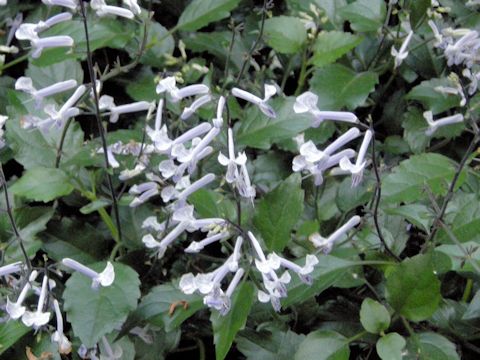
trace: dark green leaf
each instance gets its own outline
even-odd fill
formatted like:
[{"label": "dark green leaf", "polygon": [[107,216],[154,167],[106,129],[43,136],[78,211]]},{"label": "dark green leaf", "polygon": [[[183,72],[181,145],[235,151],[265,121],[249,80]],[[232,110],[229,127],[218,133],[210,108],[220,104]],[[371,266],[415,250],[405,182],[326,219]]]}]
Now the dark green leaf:
[{"label": "dark green leaf", "polygon": [[365,329],[370,333],[379,334],[384,331],[387,330],[390,325],[390,315],[386,308],[380,303],[370,298],[366,298],[362,303],[360,311],[360,321]]},{"label": "dark green leaf", "polygon": [[325,330],[318,330],[308,334],[304,341],[300,344],[299,349],[295,355],[295,360],[306,360],[310,359],[323,360],[348,360],[350,355],[350,351],[347,339],[337,332]]},{"label": "dark green leaf", "polygon": [[423,105],[426,110],[430,110],[434,115],[460,105],[460,98],[458,95],[444,94],[434,89],[440,86],[447,87],[454,87],[450,79],[446,78],[434,78],[424,81],[415,87],[407,94],[406,98],[419,101]]},{"label": "dark green leaf", "polygon": [[290,240],[292,230],[299,219],[303,211],[304,192],[301,187],[301,176],[298,174],[293,174],[269,193],[258,203],[253,220],[256,227],[260,232],[268,249],[271,251],[281,252]]},{"label": "dark green leaf", "polygon": [[405,339],[399,334],[394,332],[395,333],[390,333],[382,337],[377,341],[376,346],[377,353],[382,360],[400,360],[404,357],[402,353],[406,343]]},{"label": "dark green leaf", "polygon": [[[115,281],[110,287],[101,287],[96,290],[91,288],[92,280],[76,271],[66,283],[66,287],[62,297],[65,299],[64,308],[67,314],[67,319],[72,325],[74,332],[87,347],[93,347],[100,339],[104,335],[108,334],[114,329],[122,325],[130,311],[134,310],[137,305],[137,300],[140,296],[139,286],[140,284],[137,273],[127,266],[119,263],[115,263]],[[105,262],[91,267],[97,271],[102,271],[105,266]]]},{"label": "dark green leaf", "polygon": [[390,305],[400,314],[413,321],[421,321],[427,319],[434,313],[438,306],[441,298],[440,289],[440,282],[434,273],[433,263],[431,255],[419,255],[405,260],[392,271],[387,277],[386,288],[387,292],[386,297]]},{"label": "dark green leaf", "polygon": [[279,53],[292,54],[298,52],[307,39],[307,33],[303,22],[299,18],[288,16],[279,16],[277,17],[273,17],[265,21],[264,34],[266,43]]},{"label": "dark green leaf", "polygon": [[19,180],[14,183],[10,190],[11,190],[13,194],[24,197],[30,200],[48,202],[62,196],[67,195],[72,192],[74,188],[70,183],[68,175],[60,169],[38,167],[27,170]]},{"label": "dark green leaf", "polygon": [[393,208],[385,209],[385,213],[392,215],[397,215],[401,216],[418,228],[422,230],[427,233],[430,233],[430,229],[433,223],[434,218],[434,214],[430,208],[422,204],[410,204]]},{"label": "dark green leaf", "polygon": [[27,327],[20,321],[13,321],[3,322],[5,323],[0,324],[0,355],[7,350],[13,345],[22,337],[26,334],[32,330],[28,327]]},{"label": "dark green leaf", "polygon": [[363,105],[370,93],[374,90],[375,86],[378,82],[378,74],[373,72],[362,72],[358,73],[340,64],[331,64],[316,70],[310,82],[311,90],[319,96],[318,107],[324,110],[337,110],[346,107],[351,110]]},{"label": "dark green leaf", "polygon": [[344,32],[338,31],[329,31],[327,32],[323,32],[319,34],[314,45],[314,53],[310,61],[316,66],[320,67],[329,64],[333,62],[357,46],[363,39],[359,36]]},{"label": "dark green leaf", "polygon": [[349,21],[353,30],[361,32],[376,32],[382,25],[386,15],[386,3],[382,0],[358,0],[340,9],[340,14],[344,20]]},{"label": "dark green leaf", "polygon": [[223,19],[229,16],[229,12],[237,6],[240,0],[193,0],[185,9],[180,16],[177,27],[183,30],[190,31],[195,31],[205,26],[214,21]]},{"label": "dark green leaf", "polygon": [[244,328],[252,305],[254,300],[254,288],[252,284],[244,281],[234,293],[232,297],[230,310],[224,317],[217,312],[212,312],[211,319],[214,335],[215,351],[217,360],[223,360],[226,356],[238,331]]},{"label": "dark green leaf", "polygon": [[[410,339],[409,338],[407,346],[408,354],[402,359],[411,360],[417,359],[422,360],[460,360],[460,358],[456,351],[456,345],[443,336],[432,332],[426,332],[424,333],[416,334],[418,340]],[[420,348],[417,348],[417,340],[420,346]]]}]

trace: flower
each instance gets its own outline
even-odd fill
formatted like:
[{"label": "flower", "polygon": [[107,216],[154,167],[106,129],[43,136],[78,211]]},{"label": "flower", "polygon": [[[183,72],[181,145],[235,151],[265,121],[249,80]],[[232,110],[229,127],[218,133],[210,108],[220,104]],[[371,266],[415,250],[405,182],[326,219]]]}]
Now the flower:
[{"label": "flower", "polygon": [[63,319],[61,311],[58,302],[55,298],[53,302],[56,316],[57,327],[56,331],[52,334],[51,338],[52,342],[56,342],[58,345],[58,349],[60,354],[67,355],[71,352],[72,348],[72,344],[64,334],[63,329]]},{"label": "flower", "polygon": [[197,253],[201,251],[204,247],[213,243],[227,238],[230,237],[230,234],[227,230],[226,232],[222,232],[206,238],[198,242],[196,241],[192,241],[188,247],[184,250],[187,253]]},{"label": "flower", "polygon": [[42,0],[43,3],[50,6],[55,5],[66,7],[71,9],[74,10],[77,8],[78,4],[77,0]]},{"label": "flower", "polygon": [[136,184],[131,187],[129,191],[130,194],[138,195],[140,196],[136,196],[130,204],[130,207],[136,207],[146,202],[147,200],[156,195],[159,194],[159,185],[155,182],[151,181],[149,182],[145,182],[140,184]]},{"label": "flower", "polygon": [[218,162],[222,165],[227,167],[227,170],[225,178],[228,183],[232,183],[238,181],[239,175],[238,166],[246,163],[247,158],[245,153],[239,153],[237,157],[235,157],[234,150],[233,132],[232,128],[228,128],[228,159],[224,154],[219,152],[218,158]]},{"label": "flower", "polygon": [[206,94],[209,92],[209,88],[203,84],[196,84],[190,85],[180,89],[176,85],[176,81],[174,76],[161,79],[156,88],[157,95],[158,94],[165,92],[169,94],[173,102],[175,103],[186,97]]},{"label": "flower", "polygon": [[11,302],[7,296],[7,301],[6,310],[9,315],[12,319],[17,319],[23,316],[26,310],[25,306],[22,306],[23,302],[25,299],[28,293],[31,288],[31,282],[35,281],[38,274],[38,272],[34,270],[30,274],[28,282],[24,286],[21,291],[18,297],[16,302]]},{"label": "flower", "polygon": [[133,14],[138,15],[142,14],[141,13],[141,9],[137,2],[137,0],[123,0],[123,4],[127,5],[129,7]]},{"label": "flower", "polygon": [[176,227],[169,233],[160,241],[155,240],[155,238],[150,234],[145,235],[142,239],[142,243],[143,242],[147,248],[157,248],[157,255],[159,259],[163,257],[167,248],[179,235],[185,231],[188,226],[189,221],[183,221],[178,223]]},{"label": "flower", "polygon": [[[152,103],[145,101],[141,101],[123,105],[116,106],[113,101],[106,104],[104,99],[102,108],[110,109],[110,117],[109,121],[112,123],[116,123],[118,121],[119,115],[127,113],[142,111],[147,110],[153,106]],[[105,99],[109,98],[104,98]]]},{"label": "flower", "polygon": [[47,291],[48,277],[44,275],[42,283],[41,291],[39,295],[39,298],[37,306],[37,310],[34,312],[29,311],[25,311],[22,317],[22,322],[27,326],[36,329],[48,323],[50,318],[50,312],[43,312],[43,308],[45,301]]},{"label": "flower", "polygon": [[391,49],[391,54],[394,58],[394,69],[400,66],[403,61],[408,55],[407,47],[413,35],[413,31],[410,31],[403,42],[399,50],[397,51],[393,45]]},{"label": "flower", "polygon": [[267,83],[264,87],[264,91],[265,95],[263,99],[259,98],[259,97],[244,90],[237,88],[232,88],[232,95],[252,103],[259,107],[260,110],[267,116],[271,118],[275,118],[276,114],[272,107],[267,104],[267,102],[272,96],[276,94],[276,87],[272,85],[267,85]]},{"label": "flower", "polygon": [[327,238],[322,237],[317,233],[312,234],[309,239],[313,244],[316,248],[321,248],[326,255],[332,250],[333,244],[337,241],[351,229],[360,223],[361,219],[359,216],[353,216],[343,225],[333,233]]},{"label": "flower", "polygon": [[77,81],[73,79],[59,82],[43,88],[38,90],[33,86],[32,79],[28,77],[21,77],[17,79],[15,85],[15,89],[23,91],[32,95],[38,105],[42,102],[43,98],[62,92],[69,90],[77,86]]},{"label": "flower", "polygon": [[90,5],[92,9],[96,11],[97,16],[101,17],[111,15],[123,17],[130,19],[134,19],[134,13],[127,9],[120,7],[107,5],[104,0],[91,0]]},{"label": "flower", "polygon": [[4,276],[21,271],[23,267],[23,263],[19,261],[17,262],[0,267],[0,276]]},{"label": "flower", "polygon": [[294,103],[293,109],[295,113],[303,113],[307,112],[313,115],[314,119],[311,126],[315,128],[319,126],[324,120],[330,120],[347,122],[352,123],[358,123],[359,121],[355,114],[350,112],[332,111],[320,111],[317,106],[318,100],[318,96],[310,91],[307,91],[296,98],[295,105]]},{"label": "flower", "polygon": [[184,108],[184,109],[180,117],[182,120],[186,120],[194,114],[199,108],[208,103],[213,99],[209,93],[198,98],[188,107]]},{"label": "flower", "polygon": [[215,127],[220,128],[223,126],[223,116],[222,116],[225,104],[225,97],[221,95],[218,101],[216,114],[216,118],[214,118],[212,122]]},{"label": "flower", "polygon": [[109,260],[104,270],[100,273],[99,273],[80,263],[70,258],[64,258],[62,261],[63,265],[68,267],[79,272],[84,275],[92,279],[92,289],[98,289],[99,285],[106,287],[110,286],[113,284],[115,277],[114,267]]},{"label": "flower", "polygon": [[457,114],[439,119],[434,121],[433,119],[433,115],[431,111],[427,111],[423,113],[423,117],[424,117],[428,124],[428,129],[424,132],[428,136],[432,136],[440,127],[452,124],[463,122],[464,118],[462,114]]},{"label": "flower", "polygon": [[348,157],[344,157],[340,160],[339,165],[342,170],[350,172],[352,175],[352,187],[357,187],[361,182],[363,178],[363,174],[365,167],[367,163],[364,159],[369,146],[370,142],[372,138],[372,133],[369,129],[366,132],[359,151],[357,157],[355,164],[352,164]]}]

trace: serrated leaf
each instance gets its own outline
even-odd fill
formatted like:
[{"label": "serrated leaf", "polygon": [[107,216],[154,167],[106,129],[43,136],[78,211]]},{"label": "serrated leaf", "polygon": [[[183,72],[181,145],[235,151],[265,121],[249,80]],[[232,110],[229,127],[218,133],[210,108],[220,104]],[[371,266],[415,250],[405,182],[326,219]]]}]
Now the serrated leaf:
[{"label": "serrated leaf", "polygon": [[[461,360],[456,350],[455,344],[450,341],[442,335],[430,332],[426,332],[424,333],[416,334],[417,339],[409,339],[407,345],[407,355],[402,359],[409,360],[417,359],[422,360]],[[421,346],[417,349],[417,342]]]},{"label": "serrated leaf", "polygon": [[380,338],[377,342],[376,347],[377,353],[382,360],[401,360],[403,357],[402,353],[406,343],[405,339],[397,333],[390,333]]},{"label": "serrated leaf", "polygon": [[347,339],[342,335],[334,331],[324,330],[318,330],[308,334],[304,341],[300,344],[299,349],[295,355],[295,360],[306,360],[310,359],[323,360],[348,360],[350,355],[349,345]]},{"label": "serrated leaf", "polygon": [[475,294],[462,317],[463,320],[469,320],[476,319],[480,318],[480,290],[478,290]]},{"label": "serrated leaf", "polygon": [[390,315],[385,306],[378,302],[370,298],[366,298],[362,303],[360,311],[360,321],[363,327],[369,332],[375,334],[379,334],[384,331],[387,330],[390,325]]},{"label": "serrated leaf", "polygon": [[240,145],[252,147],[265,150],[270,148],[273,143],[286,139],[291,139],[299,133],[309,128],[312,121],[311,117],[301,114],[295,114],[293,110],[293,105],[295,100],[292,96],[285,98],[275,98],[269,102],[277,112],[277,117],[273,119],[267,117],[255,106],[248,109],[240,122],[239,120],[239,126],[236,131],[236,142]]},{"label": "serrated leaf", "polygon": [[200,217],[205,218],[216,218],[234,219],[236,212],[234,203],[230,200],[226,198],[222,195],[216,192],[209,190],[205,189],[201,189],[189,196],[189,202],[194,206],[196,211]]},{"label": "serrated leaf", "polygon": [[422,83],[416,86],[407,94],[406,99],[416,100],[423,104],[426,110],[430,110],[434,115],[460,105],[460,98],[458,95],[444,94],[434,89],[440,86],[445,87],[454,87],[450,79],[446,78],[432,78],[432,79],[423,81]]},{"label": "serrated leaf", "polygon": [[359,206],[367,203],[372,197],[375,189],[375,185],[373,179],[364,179],[361,184],[355,187],[352,187],[352,181],[350,177],[345,177],[342,181],[337,190],[336,203],[340,211],[347,212]]},{"label": "serrated leaf", "polygon": [[212,312],[211,319],[214,335],[215,351],[217,360],[223,360],[226,356],[238,331],[244,328],[254,300],[254,288],[252,284],[244,281],[234,293],[231,300],[231,309],[224,317],[217,312]]},{"label": "serrated leaf", "polygon": [[301,178],[300,174],[293,174],[282,182],[271,192],[266,195],[258,204],[256,208],[253,220],[255,226],[259,231],[267,247],[270,251],[281,252],[290,240],[292,230],[303,212],[304,192],[301,187]]},{"label": "serrated leaf", "polygon": [[433,263],[431,255],[419,255],[402,261],[392,272],[388,274],[386,284],[386,298],[390,305],[400,314],[413,321],[421,321],[427,319],[434,313],[438,306],[441,299],[440,288],[440,282],[434,273]]},{"label": "serrated leaf", "polygon": [[69,59],[49,66],[40,67],[30,64],[25,72],[26,76],[31,77],[34,87],[38,89],[49,86],[55,83],[72,79],[76,80],[78,84],[83,84],[83,71],[80,63],[74,60]]},{"label": "serrated leaf", "polygon": [[[129,313],[135,309],[137,305],[137,300],[140,296],[139,286],[140,282],[137,274],[134,270],[127,266],[119,263],[114,263],[115,275],[115,281],[110,287],[101,287],[96,290],[91,288],[92,280],[76,271],[66,283],[66,287],[62,297],[65,299],[64,308],[67,314],[67,319],[72,325],[74,332],[87,347],[92,347],[105,335],[122,325]],[[105,263],[100,263],[90,267],[96,271],[102,271],[105,267]]]},{"label": "serrated leaf", "polygon": [[177,27],[183,30],[190,31],[195,31],[209,24],[209,23],[223,19],[229,16],[229,12],[237,6],[240,0],[193,0],[185,9],[182,13],[177,24]]},{"label": "serrated leaf", "polygon": [[74,189],[67,174],[61,169],[37,167],[27,170],[18,181],[16,181],[10,189],[13,194],[24,197],[30,200],[48,202],[62,196],[70,194]]},{"label": "serrated leaf", "polygon": [[386,3],[382,0],[358,0],[340,9],[340,13],[343,19],[350,22],[351,28],[356,31],[363,32],[375,32],[382,26],[386,15]]},{"label": "serrated leaf", "polygon": [[[449,158],[439,154],[433,153],[425,153],[420,155],[415,155],[403,161],[389,174],[382,180],[382,200],[391,203],[398,203],[400,202],[409,203],[423,199],[428,198],[428,193],[424,191],[427,186],[434,195],[445,195],[449,185],[456,171],[455,163]],[[461,175],[457,184],[457,188],[463,183],[465,176]]]},{"label": "serrated leaf", "polygon": [[264,30],[264,35],[266,43],[279,53],[292,54],[299,51],[307,39],[307,33],[303,22],[299,18],[288,16],[280,16],[276,17],[273,17],[265,21]]},{"label": "serrated leaf", "polygon": [[319,108],[326,110],[337,110],[346,107],[351,110],[363,105],[371,92],[374,90],[375,86],[378,82],[378,74],[374,72],[363,72],[357,73],[349,68],[339,64],[331,64],[316,70],[310,82],[311,90],[320,97],[317,104]]},{"label": "serrated leaf", "polygon": [[326,32],[322,32],[318,35],[314,45],[314,53],[310,61],[313,64],[318,67],[330,64],[357,46],[362,41],[362,37],[341,31],[328,31]]}]

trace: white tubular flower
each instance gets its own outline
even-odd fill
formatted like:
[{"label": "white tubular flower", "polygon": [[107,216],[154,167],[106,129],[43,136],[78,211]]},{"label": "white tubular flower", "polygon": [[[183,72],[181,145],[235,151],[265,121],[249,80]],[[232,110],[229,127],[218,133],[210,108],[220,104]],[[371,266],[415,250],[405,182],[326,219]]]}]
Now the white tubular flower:
[{"label": "white tubular flower", "polygon": [[27,282],[22,289],[18,297],[16,302],[11,302],[7,296],[7,301],[6,310],[9,315],[11,319],[18,319],[23,316],[26,310],[25,306],[22,305],[28,293],[31,288],[31,282],[35,281],[36,277],[38,276],[38,272],[34,270],[31,273]]},{"label": "white tubular flower", "polygon": [[476,92],[478,88],[478,84],[480,80],[480,71],[479,71],[475,73],[470,71],[470,69],[466,68],[462,71],[462,75],[470,80],[470,83],[468,87],[468,95],[472,95]]},{"label": "white tubular flower", "polygon": [[464,118],[462,114],[457,114],[439,119],[434,121],[433,119],[433,115],[431,111],[427,111],[423,113],[423,117],[424,117],[428,124],[428,129],[424,132],[428,136],[432,136],[440,127],[452,124],[460,123],[463,122]]},{"label": "white tubular flower", "polygon": [[189,224],[189,221],[183,221],[176,225],[177,226],[160,241],[156,241],[152,236],[144,236],[141,241],[149,248],[156,248],[157,254],[159,259],[163,257],[168,246],[185,231]]},{"label": "white tubular flower", "polygon": [[129,191],[130,194],[137,195],[134,199],[130,204],[130,207],[136,207],[146,202],[147,200],[156,195],[159,194],[159,187],[157,183],[152,181],[153,182],[147,182],[140,184],[136,184],[131,187]]},{"label": "white tubular flower", "polygon": [[361,182],[363,178],[363,173],[367,163],[365,160],[365,156],[372,138],[372,132],[369,130],[367,130],[361,145],[355,164],[352,164],[348,157],[344,157],[340,160],[339,165],[342,170],[350,172],[352,175],[352,187],[357,187]]},{"label": "white tubular flower", "polygon": [[233,134],[233,130],[230,128],[228,128],[228,159],[224,154],[219,152],[218,158],[218,162],[222,165],[227,167],[227,170],[225,178],[228,183],[232,183],[236,181],[239,177],[238,165],[239,166],[246,164],[247,158],[245,153],[239,153],[237,157],[235,157],[234,145]]},{"label": "white tubular flower", "polygon": [[153,231],[161,232],[165,230],[165,222],[161,223],[158,222],[156,216],[150,216],[145,219],[142,224],[142,229],[155,230]]},{"label": "white tubular flower", "polygon": [[214,118],[212,122],[213,122],[214,127],[221,128],[223,125],[223,112],[225,105],[225,97],[221,95],[218,101],[216,114],[216,118]]},{"label": "white tubular flower", "polygon": [[53,302],[56,317],[57,327],[56,331],[52,334],[51,339],[52,342],[56,342],[58,345],[58,349],[60,354],[67,355],[71,352],[72,348],[72,344],[64,334],[63,329],[63,318],[58,301],[55,298]]},{"label": "white tubular flower", "polygon": [[406,37],[399,50],[397,51],[393,45],[391,49],[391,54],[394,58],[394,69],[400,66],[403,61],[408,55],[407,47],[413,35],[413,31],[410,31]]},{"label": "white tubular flower", "polygon": [[219,310],[218,308],[219,312],[222,316],[224,316],[229,312],[231,305],[231,297],[233,293],[238,285],[245,272],[243,268],[239,268],[236,272],[229,285],[225,293],[224,301],[221,308]]},{"label": "white tubular flower", "polygon": [[47,293],[48,277],[44,275],[42,283],[42,287],[40,292],[37,306],[37,310],[35,312],[25,311],[22,317],[22,321],[27,327],[32,327],[36,330],[42,326],[48,324],[50,317],[50,312],[43,312],[43,309]]},{"label": "white tubular flower", "polygon": [[30,40],[33,49],[32,56],[34,58],[38,58],[41,54],[44,48],[69,47],[73,46],[74,40],[69,36],[54,36],[43,38],[39,38],[37,31],[38,24],[29,24],[27,23],[20,26],[15,33],[15,35],[18,40]]},{"label": "white tubular flower", "polygon": [[460,101],[460,106],[465,106],[466,104],[466,98],[461,85],[459,84],[461,83],[457,83],[457,87],[442,86],[438,86],[434,88],[435,91],[445,95],[456,95],[460,96],[461,100]]},{"label": "white tubular flower", "polygon": [[201,152],[202,152],[219,133],[221,129],[213,127],[198,143],[191,150],[186,158],[178,158],[176,159],[180,162],[189,162],[196,163],[196,160]]},{"label": "white tubular flower", "polygon": [[45,30],[59,23],[71,20],[73,16],[72,14],[68,12],[64,12],[53,16],[44,21],[40,21],[37,25],[36,30],[38,32]]},{"label": "white tubular flower", "polygon": [[430,21],[429,19],[428,24],[432,30],[433,33],[436,40],[433,45],[435,47],[442,47],[443,43],[444,45],[444,40],[442,35],[439,31],[435,23],[431,20]]},{"label": "white tubular flower", "polygon": [[77,271],[86,276],[92,279],[92,289],[98,289],[99,286],[107,287],[112,285],[114,281],[115,277],[114,267],[113,267],[112,263],[108,261],[106,266],[104,270],[100,273],[99,273],[80,263],[70,258],[64,258],[62,261],[63,265],[67,266],[67,267]]},{"label": "white tubular flower", "polygon": [[23,91],[32,95],[38,105],[42,102],[43,98],[63,92],[77,87],[77,81],[73,79],[59,82],[43,88],[38,90],[33,86],[32,79],[28,77],[21,77],[17,79],[15,85],[15,89]]},{"label": "white tubular flower", "polygon": [[148,110],[151,106],[152,104],[148,102],[144,101],[140,101],[138,102],[134,102],[134,103],[117,106],[114,106],[110,108],[110,117],[109,121],[112,123],[116,123],[118,121],[119,115],[123,114]]},{"label": "white tubular flower", "polygon": [[299,277],[301,281],[309,285],[311,285],[313,281],[312,277],[309,274],[313,272],[315,264],[318,264],[318,260],[316,256],[311,254],[307,255],[305,265],[306,266],[302,267],[295,263],[291,261],[272,253],[272,258],[276,258],[275,261],[279,263],[283,267],[290,270],[294,271]]},{"label": "white tubular flower", "polygon": [[[239,192],[240,196],[250,199],[253,205],[256,194],[255,187],[251,183],[250,179],[246,165],[246,162],[240,165],[240,175],[236,182],[236,186]],[[245,153],[238,155],[246,158],[246,154]]]},{"label": "white tubular flower", "polygon": [[[478,32],[473,30],[465,29],[457,29],[452,31],[454,32],[456,31],[464,35],[453,44],[448,44],[445,49],[444,53],[447,60],[447,64],[448,66],[464,64],[467,68],[471,68],[476,61],[478,61],[478,56],[477,54],[479,45]],[[453,36],[456,36],[455,32]]]},{"label": "white tubular flower", "polygon": [[198,242],[194,241],[192,241],[188,247],[184,250],[187,253],[197,253],[204,249],[204,247],[213,243],[227,238],[231,236],[229,232],[223,232],[206,238]]},{"label": "white tubular flower", "polygon": [[317,233],[311,235],[310,239],[315,247],[322,249],[325,254],[327,254],[331,251],[334,244],[337,241],[347,233],[347,232],[360,223],[361,219],[359,216],[354,216],[348,220],[345,224],[338,229],[327,238],[322,237]]},{"label": "white tubular flower", "polygon": [[210,183],[215,180],[215,175],[211,173],[209,173],[193,183],[182,191],[178,196],[177,198],[180,203],[186,201],[187,197],[198,190],[204,187]]},{"label": "white tubular flower", "polygon": [[78,4],[77,0],[42,0],[42,2],[46,5],[52,6],[54,5],[61,6],[69,8],[75,11],[78,5]]},{"label": "white tubular flower", "polygon": [[[3,137],[4,133],[3,127],[8,119],[8,116],[0,115],[0,151],[5,145],[5,141]],[[0,269],[0,277],[1,275],[1,267]]]},{"label": "white tubular flower", "polygon": [[175,77],[171,76],[163,79],[159,81],[159,83],[156,88],[157,95],[164,92],[171,93],[175,91],[178,91],[178,88],[176,86],[176,81]]},{"label": "white tubular flower", "polygon": [[210,102],[212,98],[210,94],[207,94],[202,96],[197,99],[188,107],[184,108],[184,109],[180,117],[182,120],[186,120],[190,117],[201,107],[205,105]]},{"label": "white tubular flower", "polygon": [[127,9],[120,7],[107,5],[104,0],[91,0],[90,5],[92,9],[96,12],[97,16],[101,17],[110,15],[124,17],[124,18],[133,19],[134,17],[134,13]]},{"label": "white tubular flower", "polygon": [[293,107],[295,113],[303,113],[307,112],[313,115],[314,119],[311,126],[315,128],[319,126],[323,121],[328,120],[339,121],[351,123],[358,123],[359,121],[355,114],[350,112],[332,111],[320,111],[317,106],[318,100],[318,96],[310,91],[308,91],[297,97],[295,103]]},{"label": "white tubular flower", "polygon": [[176,82],[175,77],[172,76],[162,79],[157,86],[156,89],[157,94],[161,93],[166,92],[170,95],[172,102],[176,103],[177,102],[186,97],[206,94],[209,92],[209,88],[203,84],[198,84],[190,85],[180,89],[176,86]]},{"label": "white tubular flower", "polygon": [[[141,174],[146,168],[147,167],[143,164],[140,163],[136,165],[134,169],[125,169],[120,172],[119,176],[119,180],[124,181],[131,179]],[[110,159],[109,162],[110,164]]]},{"label": "white tubular flower", "polygon": [[19,261],[17,262],[0,267],[0,276],[4,276],[21,271],[23,268],[23,263]]},{"label": "white tubular flower", "polygon": [[135,15],[140,15],[141,13],[141,9],[137,2],[137,0],[123,0],[123,4],[127,5],[130,8],[131,12]]},{"label": "white tubular flower", "polygon": [[276,94],[276,87],[272,85],[265,85],[264,88],[265,95],[263,99],[244,90],[237,88],[232,88],[231,93],[236,97],[252,103],[259,107],[260,110],[267,116],[271,118],[275,118],[276,114],[272,107],[266,103],[272,96]]}]

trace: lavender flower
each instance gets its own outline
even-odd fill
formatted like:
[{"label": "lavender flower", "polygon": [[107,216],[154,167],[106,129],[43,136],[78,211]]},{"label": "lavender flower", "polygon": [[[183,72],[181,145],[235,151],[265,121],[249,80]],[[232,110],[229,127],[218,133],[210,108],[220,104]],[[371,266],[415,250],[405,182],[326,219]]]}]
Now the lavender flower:
[{"label": "lavender flower", "polygon": [[99,286],[107,287],[112,285],[114,281],[115,277],[114,267],[111,262],[107,262],[105,269],[100,273],[99,273],[80,263],[70,258],[65,258],[62,260],[62,264],[92,279],[92,289],[98,289]]},{"label": "lavender flower", "polygon": [[259,98],[259,97],[244,90],[238,88],[234,88],[231,90],[233,95],[246,101],[250,102],[254,104],[267,116],[271,118],[275,118],[276,114],[272,107],[266,103],[272,96],[276,94],[276,87],[272,85],[264,85],[264,91],[265,95],[263,99]]}]

